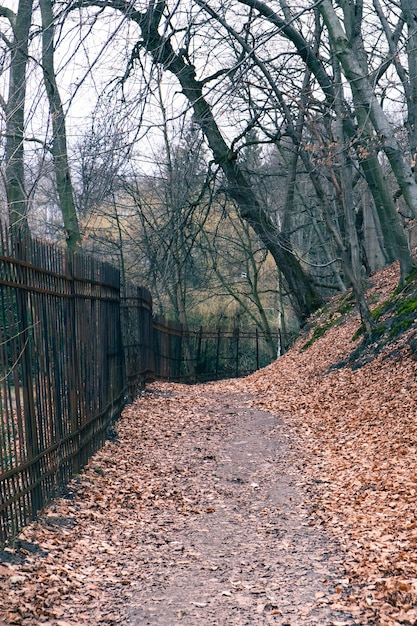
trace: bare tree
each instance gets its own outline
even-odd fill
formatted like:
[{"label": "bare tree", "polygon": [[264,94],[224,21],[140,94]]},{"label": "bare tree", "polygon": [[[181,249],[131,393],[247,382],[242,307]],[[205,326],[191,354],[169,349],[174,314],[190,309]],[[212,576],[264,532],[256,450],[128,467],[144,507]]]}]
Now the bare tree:
[{"label": "bare tree", "polygon": [[176,143],[169,138],[168,120],[164,120],[166,140],[164,147],[158,152],[155,173],[145,175],[127,177],[124,183],[124,190],[132,200],[137,217],[132,225],[131,237],[136,239],[136,251],[138,279],[148,284],[154,296],[155,305],[158,312],[187,326],[202,298],[206,298],[210,269],[200,249],[199,241],[209,210],[205,197],[207,190],[201,156],[201,136],[192,129],[185,134],[183,141]]},{"label": "bare tree", "polygon": [[40,0],[40,5],[42,21],[42,66],[45,85],[49,102],[53,133],[51,144],[51,151],[53,158],[57,188],[66,234],[66,241],[69,251],[74,252],[81,243],[81,237],[75,205],[69,164],[65,123],[65,117],[55,73],[54,60],[54,20],[52,0]]},{"label": "bare tree", "polygon": [[133,58],[138,58],[142,48],[149,55],[157,66],[161,66],[176,77],[184,95],[193,111],[195,123],[199,124],[205,136],[215,161],[221,168],[228,182],[228,192],[239,207],[241,217],[251,226],[270,252],[285,278],[292,296],[295,311],[300,320],[304,320],[320,304],[322,300],[312,280],[292,250],[290,241],[279,232],[268,213],[260,203],[250,183],[239,165],[236,151],[226,141],[218,126],[211,107],[203,92],[204,87],[214,80],[215,76],[199,81],[196,76],[196,69],[191,62],[187,50],[182,49],[174,50],[170,21],[171,16],[167,14],[164,19],[165,3],[151,2],[145,12],[133,10],[131,4],[123,2],[110,3],[98,1],[78,3],[74,6],[109,6],[118,10],[140,27],[143,39],[135,48]]},{"label": "bare tree", "polygon": [[[370,129],[370,122],[366,107],[356,97],[356,105],[355,110],[360,126],[357,132],[353,122],[351,110],[347,102],[343,105],[343,118],[344,132],[357,152],[358,161],[374,199],[384,239],[384,245],[388,258],[392,261],[396,259],[400,260],[401,278],[402,282],[413,267],[413,260],[410,253],[407,240],[392,197],[390,193],[378,159],[379,139],[377,143]],[[290,12],[285,2],[281,0],[284,17],[280,17],[271,7],[258,0],[239,0],[240,3],[253,7],[265,19],[276,26],[280,35],[291,41],[300,57],[305,63],[321,88],[325,97],[325,103],[330,111],[334,110],[339,85],[335,83],[323,62],[324,54],[318,54],[317,39],[311,43],[303,36],[301,28],[296,29],[297,19]],[[361,17],[361,12],[355,10],[356,24]],[[342,3],[353,11],[355,5]],[[388,129],[392,137],[393,132],[388,123]],[[347,26],[351,24],[351,20],[346,20]],[[355,47],[355,42],[351,41],[351,47]],[[357,26],[353,32],[358,35]],[[318,33],[317,27],[313,32]]]},{"label": "bare tree", "polygon": [[[369,75],[367,69],[363,67],[363,59],[353,47],[346,30],[349,23],[346,13],[351,14],[352,8],[357,11],[359,5],[355,2],[355,7],[342,2],[345,13],[345,29],[343,26],[330,0],[322,0],[319,8],[327,27],[328,33],[336,54],[339,59],[345,75],[349,83],[356,102],[356,108],[361,107],[368,115],[376,134],[389,161],[400,190],[409,209],[413,216],[417,217],[417,184],[414,178],[410,161],[404,160],[403,151],[396,137],[392,127],[377,98],[373,87],[368,77]],[[356,42],[360,41],[356,37]]]},{"label": "bare tree", "polygon": [[226,196],[221,204],[218,197],[211,219],[203,233],[206,252],[213,266],[215,280],[213,281],[212,290],[217,297],[227,296],[238,305],[238,312],[247,324],[253,324],[264,334],[271,358],[275,358],[277,349],[273,334],[274,329],[282,324],[278,314],[278,278],[275,272],[271,272],[272,259],[262,242],[253,235],[250,228],[230,206],[226,210],[218,210],[229,202]]},{"label": "bare tree", "polygon": [[[414,78],[417,65],[414,42],[416,35],[413,2],[402,0],[392,8],[381,7],[378,0],[341,0],[336,4],[329,0],[302,6],[297,13],[283,0],[272,6],[257,0],[223,0],[217,3],[200,0],[188,3],[151,0],[141,4],[125,0],[76,0],[63,10],[79,27],[88,50],[89,32],[104,19],[109,25],[117,15],[116,29],[101,46],[105,53],[121,23],[130,27],[136,42],[115,64],[124,71],[111,77],[114,95],[129,120],[129,130],[114,141],[116,134],[89,137],[91,146],[84,142],[82,157],[83,172],[77,202],[84,216],[108,203],[106,218],[116,226],[120,251],[124,250],[126,238],[135,238],[118,207],[121,190],[113,185],[119,176],[110,175],[117,153],[132,160],[138,137],[158,131],[164,143],[164,170],[153,180],[157,193],[144,192],[143,180],[120,176],[132,186],[126,188],[141,208],[141,229],[159,228],[168,244],[166,254],[173,266],[188,268],[194,261],[195,245],[207,218],[206,199],[189,185],[179,189],[177,163],[181,156],[163,128],[169,118],[190,119],[201,128],[212,159],[209,168],[221,182],[225,212],[238,207],[239,215],[255,234],[249,239],[257,252],[259,241],[269,251],[288,288],[297,317],[302,322],[323,300],[322,267],[328,268],[328,289],[353,284],[361,311],[369,330],[371,321],[363,296],[363,266],[370,268],[363,251],[370,248],[360,240],[362,202],[358,192],[366,184],[373,201],[371,209],[376,232],[382,235],[381,249],[388,261],[399,260],[402,281],[414,266],[398,205],[407,204],[406,218],[417,218],[417,185],[412,167],[416,147]],[[41,0],[44,79],[52,113],[52,151],[57,177],[57,188],[70,242],[79,241],[67,153],[63,110],[54,69],[54,19],[51,0]],[[280,154],[287,170],[267,193],[261,189],[260,148],[250,168],[241,156],[249,143],[267,145]],[[401,138],[383,106],[391,94],[392,82],[405,100],[407,131]],[[179,317],[187,318],[187,280],[184,274],[170,268],[176,287],[170,297]],[[168,93],[168,77],[175,107],[169,113],[159,106],[159,114],[145,108]],[[363,6],[374,12],[369,26],[363,19]],[[25,215],[24,192],[20,203],[15,200],[8,206],[20,206],[19,215]],[[16,154],[23,163],[23,152],[14,152],[9,141],[8,164]],[[301,196],[306,179],[311,196],[307,202]],[[12,21],[18,16],[3,9],[0,15]],[[9,169],[9,187],[19,177]],[[168,217],[161,228],[162,204]],[[388,179],[394,180],[398,190],[389,189]],[[160,194],[159,210],[155,211],[155,195]],[[107,114],[114,125],[113,110],[109,105]],[[375,40],[381,43],[380,49],[371,49]],[[92,75],[93,67],[85,67],[85,75]],[[20,115],[25,97],[20,93]],[[23,132],[17,145],[23,150]],[[25,186],[20,170],[21,193]],[[407,54],[400,54],[408,40]],[[343,263],[343,278],[338,272]],[[384,167],[391,168],[386,177]]]},{"label": "bare tree", "polygon": [[16,13],[5,7],[0,7],[0,16],[7,19],[11,28],[11,36],[9,40],[4,34],[2,38],[6,42],[10,57],[9,70],[9,88],[7,101],[2,102],[6,117],[5,184],[7,197],[9,221],[11,226],[16,227],[24,231],[28,231],[27,215],[28,210],[25,186],[24,157],[25,115],[26,93],[26,73],[29,54],[29,36],[32,20],[33,0],[19,0],[18,8]]}]

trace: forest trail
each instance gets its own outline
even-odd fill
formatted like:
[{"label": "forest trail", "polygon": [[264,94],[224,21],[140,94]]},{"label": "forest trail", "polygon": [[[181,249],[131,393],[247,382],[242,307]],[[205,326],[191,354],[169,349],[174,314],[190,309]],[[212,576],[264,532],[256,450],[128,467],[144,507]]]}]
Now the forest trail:
[{"label": "forest trail", "polygon": [[[293,348],[271,365],[246,378],[199,385],[153,384],[128,406],[117,424],[118,438],[107,442],[69,486],[67,496],[53,501],[40,518],[22,531],[15,546],[0,552],[0,625],[49,626],[105,625],[224,626],[258,624],[339,626],[343,625],[410,626],[417,624],[417,394],[417,331],[415,325],[386,346],[371,345],[355,367],[341,366],[358,344],[359,317],[354,310],[342,315],[337,297],[306,328]],[[366,296],[375,303],[386,301],[398,282],[398,268],[391,266],[373,276]]]},{"label": "forest trail", "polygon": [[37,522],[25,529],[20,538],[19,550],[0,566],[3,624],[63,626],[81,624],[239,625],[249,624],[334,625],[360,623],[340,607],[339,599],[349,591],[337,543],[321,528],[312,525],[309,516],[312,503],[295,467],[290,435],[279,416],[254,408],[251,394],[235,391],[220,383],[191,387],[157,384],[126,409],[118,426],[119,436],[97,453],[85,472],[72,484],[67,498],[58,499]]}]

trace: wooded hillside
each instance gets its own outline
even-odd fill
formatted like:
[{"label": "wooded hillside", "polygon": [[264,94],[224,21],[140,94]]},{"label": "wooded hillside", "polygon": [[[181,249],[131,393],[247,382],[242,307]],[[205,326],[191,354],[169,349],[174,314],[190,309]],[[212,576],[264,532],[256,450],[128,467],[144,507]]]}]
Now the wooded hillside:
[{"label": "wooded hillside", "polygon": [[118,436],[94,456],[85,470],[70,485],[66,497],[57,499],[36,522],[25,528],[15,543],[0,554],[0,624],[67,626],[83,624],[181,624],[192,626],[196,623],[256,624],[409,626],[417,622],[417,479],[416,400],[417,396],[416,323],[412,314],[416,307],[416,282],[410,279],[403,289],[396,289],[399,268],[393,265],[370,277],[368,295],[378,331],[372,344],[361,345],[360,319],[349,294],[332,299],[310,322],[295,346],[273,364],[249,377],[192,386],[156,383],[128,407],[117,426]]}]

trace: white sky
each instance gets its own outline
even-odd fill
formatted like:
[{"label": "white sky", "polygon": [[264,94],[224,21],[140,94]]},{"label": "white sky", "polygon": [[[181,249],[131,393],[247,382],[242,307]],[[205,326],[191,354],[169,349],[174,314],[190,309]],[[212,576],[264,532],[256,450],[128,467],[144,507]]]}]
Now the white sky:
[{"label": "white sky", "polygon": [[[91,129],[91,119],[99,96],[107,89],[109,84],[124,73],[133,45],[140,37],[139,29],[133,24],[126,23],[120,15],[114,12],[104,11],[95,25],[88,24],[83,11],[84,24],[80,26],[80,17],[78,12],[68,19],[62,32],[57,33],[58,39],[56,65],[61,98],[68,113],[67,122],[67,133],[70,146],[74,146]],[[126,87],[126,98],[137,105],[135,112],[132,105],[129,111],[129,117],[121,123],[120,131],[126,134],[135,132],[141,122],[147,133],[140,140],[134,151],[144,165],[148,159],[153,160],[160,147],[159,132],[147,130],[157,123],[159,114],[156,106],[148,106],[142,118],[138,117],[145,87],[144,76],[137,69],[134,81],[129,81]],[[29,65],[27,117],[30,122],[27,135],[43,139],[48,128],[48,108],[42,84],[42,74],[39,66],[34,61]],[[202,25],[194,39],[193,49],[198,70],[206,75],[225,65],[230,51],[222,33],[207,33]],[[210,98],[217,98],[215,109],[219,125],[229,139],[239,133],[247,113],[231,106],[227,90],[220,82],[216,92],[211,94]],[[169,117],[184,109],[184,100],[178,91],[178,83],[172,75],[165,73],[162,85]],[[266,40],[268,30],[261,26],[258,35],[264,54],[280,52],[276,48],[278,40],[283,50],[289,47],[276,37],[270,45]],[[34,59],[40,59],[39,38],[35,38],[31,50]],[[0,92],[7,97],[7,71],[0,78]],[[17,8],[17,0],[3,0],[2,5],[13,9]],[[200,9],[196,9],[193,16],[196,21],[206,19],[200,13]],[[40,24],[39,12],[34,12],[34,28]],[[372,6],[371,0],[364,0],[369,12]],[[113,105],[121,92],[115,91]],[[177,24],[181,27],[181,13]],[[239,27],[239,17],[234,26]],[[4,25],[5,21],[1,20],[0,25]],[[300,6],[306,3],[299,1]]]}]

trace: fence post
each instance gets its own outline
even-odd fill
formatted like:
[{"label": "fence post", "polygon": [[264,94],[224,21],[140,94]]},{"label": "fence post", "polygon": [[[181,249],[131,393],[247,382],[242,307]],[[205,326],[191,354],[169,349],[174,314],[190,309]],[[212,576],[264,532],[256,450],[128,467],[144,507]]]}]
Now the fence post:
[{"label": "fence post", "polygon": [[113,407],[121,396],[125,387],[124,361],[121,334],[122,323],[121,320],[121,297],[120,272],[117,270],[112,277],[109,271],[109,278],[113,278],[117,293],[117,300],[111,303],[107,302],[105,316],[107,320],[107,329],[106,336],[108,344],[107,349],[108,373],[108,392],[106,400],[112,415],[113,411]]},{"label": "fence post", "polygon": [[184,350],[184,325],[180,322],[179,327],[178,349],[177,354],[175,361],[175,368],[176,372],[174,380],[182,382],[182,365],[186,366],[185,367],[185,379],[186,379],[188,372],[187,373],[189,362],[187,358],[187,350]]},{"label": "fence post", "polygon": [[258,329],[256,326],[255,330],[256,344],[256,370],[259,370],[259,338]]},{"label": "fence post", "polygon": [[217,334],[216,357],[216,361],[215,374],[216,380],[218,379],[219,365],[220,347],[221,335],[221,331],[219,326]]},{"label": "fence post", "polygon": [[201,355],[202,343],[203,328],[204,327],[200,326],[198,336],[197,351],[195,367],[195,373],[196,381],[198,381],[198,377],[200,372],[201,367],[200,364]]},{"label": "fence post", "polygon": [[234,331],[236,348],[235,363],[235,377],[237,378],[239,375],[239,327],[238,327],[234,329]]},{"label": "fence post", "polygon": [[72,457],[72,470],[73,474],[77,474],[81,468],[79,423],[77,391],[80,387],[81,383],[79,372],[80,368],[78,350],[77,314],[76,293],[74,275],[74,255],[67,253],[67,268],[70,293],[70,297],[68,301],[68,315],[67,319],[68,327],[68,335],[70,343],[70,354],[68,366],[68,386],[67,390],[69,402],[69,415],[71,427],[71,433],[73,436],[72,444],[74,453]]},{"label": "fence post", "polygon": [[140,353],[140,364],[139,368],[143,374],[143,380],[140,385],[144,385],[146,380],[146,374],[151,368],[150,358],[151,350],[151,341],[149,328],[150,322],[148,312],[143,305],[144,295],[143,289],[140,287],[136,287],[137,327],[133,328],[134,335],[134,339],[138,341],[138,350]]},{"label": "fence post", "polygon": [[[32,362],[30,353],[29,312],[28,299],[30,295],[24,290],[18,288],[16,293],[18,315],[21,325],[19,334],[21,343],[21,372],[25,433],[25,446],[27,458],[30,464],[29,471],[31,502],[31,514],[34,519],[37,512],[43,506],[38,437],[33,389]],[[31,250],[31,239],[23,241],[21,233],[17,233],[17,237],[15,241],[15,254],[17,259],[24,261],[26,260],[21,253],[25,249]],[[28,271],[22,265],[18,265],[18,283],[25,285],[30,284],[27,275]],[[15,389],[17,395],[20,389]]]}]

